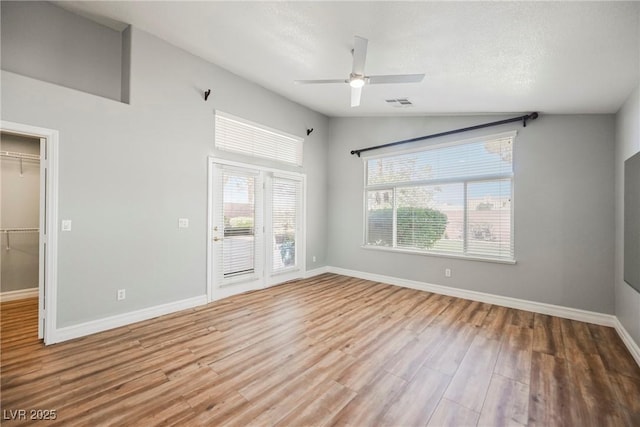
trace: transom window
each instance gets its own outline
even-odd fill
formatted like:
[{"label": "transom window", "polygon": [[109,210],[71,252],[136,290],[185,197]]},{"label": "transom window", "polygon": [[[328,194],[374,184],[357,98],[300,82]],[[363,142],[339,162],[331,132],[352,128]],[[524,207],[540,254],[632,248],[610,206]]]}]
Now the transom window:
[{"label": "transom window", "polygon": [[303,138],[261,125],[217,110],[215,117],[215,147],[220,150],[228,151],[242,154],[247,156],[268,159],[300,166],[303,162]]},{"label": "transom window", "polygon": [[513,144],[516,133],[512,132],[483,138],[430,146],[419,150],[365,158],[365,246],[396,250],[477,258],[514,261],[513,224]]}]

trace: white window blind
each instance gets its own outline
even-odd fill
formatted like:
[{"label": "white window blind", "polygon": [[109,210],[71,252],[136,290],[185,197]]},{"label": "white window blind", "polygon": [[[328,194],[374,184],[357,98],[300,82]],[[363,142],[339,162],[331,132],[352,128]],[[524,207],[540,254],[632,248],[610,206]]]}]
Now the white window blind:
[{"label": "white window blind", "polygon": [[256,208],[256,191],[260,191],[261,187],[256,175],[231,170],[223,170],[223,201],[222,205],[224,226],[223,235],[223,263],[222,267],[224,277],[229,277],[254,273],[256,257],[261,255],[256,240],[257,234],[256,227],[260,222],[259,213]]},{"label": "white window blind", "polygon": [[273,261],[272,269],[274,273],[285,269],[295,267],[296,263],[296,246],[298,234],[298,220],[301,192],[301,185],[300,181],[277,177],[274,177],[272,187],[272,224],[274,236]]},{"label": "white window blind", "polygon": [[221,112],[216,112],[215,119],[215,148],[222,150],[239,153],[249,156],[274,160],[301,166],[303,159],[303,139],[286,133]]},{"label": "white window blind", "polygon": [[365,245],[394,249],[491,259],[514,260],[513,223],[513,146],[515,132],[484,138],[431,146],[416,151],[366,158],[365,195],[366,204]]}]

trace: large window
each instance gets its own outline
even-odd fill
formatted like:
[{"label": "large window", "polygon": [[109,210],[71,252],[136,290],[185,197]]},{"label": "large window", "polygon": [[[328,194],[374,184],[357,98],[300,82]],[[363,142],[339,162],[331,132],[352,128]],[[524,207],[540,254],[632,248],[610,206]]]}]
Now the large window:
[{"label": "large window", "polygon": [[365,246],[396,250],[479,258],[514,261],[513,226],[513,145],[515,132],[485,138],[431,146],[415,151],[389,154],[365,159],[366,172],[365,177]]}]

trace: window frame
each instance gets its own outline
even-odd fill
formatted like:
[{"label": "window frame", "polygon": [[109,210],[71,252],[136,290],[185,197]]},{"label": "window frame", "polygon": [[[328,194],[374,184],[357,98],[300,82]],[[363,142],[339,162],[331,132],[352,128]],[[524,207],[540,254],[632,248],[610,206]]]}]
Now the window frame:
[{"label": "window frame", "polygon": [[[453,146],[506,138],[511,138],[515,147],[517,130],[493,134],[459,140],[449,141],[439,143],[425,144],[405,150],[388,150],[381,154],[362,156],[363,166],[363,198],[362,202],[363,210],[362,218],[363,222],[361,248],[369,250],[430,256],[510,264],[516,264],[515,228],[515,148],[512,149],[511,172],[502,174],[468,175],[452,178],[431,179],[416,181],[376,184],[368,185],[368,162],[375,159],[392,157]],[[463,253],[430,250],[424,249],[397,247],[397,200],[396,193],[398,188],[431,186],[458,183],[463,185]],[[495,257],[467,252],[468,246],[468,184],[486,181],[496,181],[500,180],[509,180],[511,189],[510,196],[510,234],[511,258]],[[373,191],[386,191],[391,191],[393,201],[392,246],[381,246],[368,244],[368,215],[368,192]]]}]

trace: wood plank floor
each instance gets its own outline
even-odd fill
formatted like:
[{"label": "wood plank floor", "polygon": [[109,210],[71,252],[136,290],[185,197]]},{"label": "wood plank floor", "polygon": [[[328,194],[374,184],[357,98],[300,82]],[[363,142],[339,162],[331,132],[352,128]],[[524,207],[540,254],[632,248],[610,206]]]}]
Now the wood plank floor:
[{"label": "wood plank floor", "polygon": [[323,275],[225,299],[208,305],[44,348],[37,339],[35,299],[1,303],[1,381],[3,425],[27,425],[33,421],[7,420],[17,410],[55,410],[57,418],[42,425],[138,425],[327,426],[332,425],[375,426],[640,426],[640,369],[613,329],[569,320],[331,274]]}]

